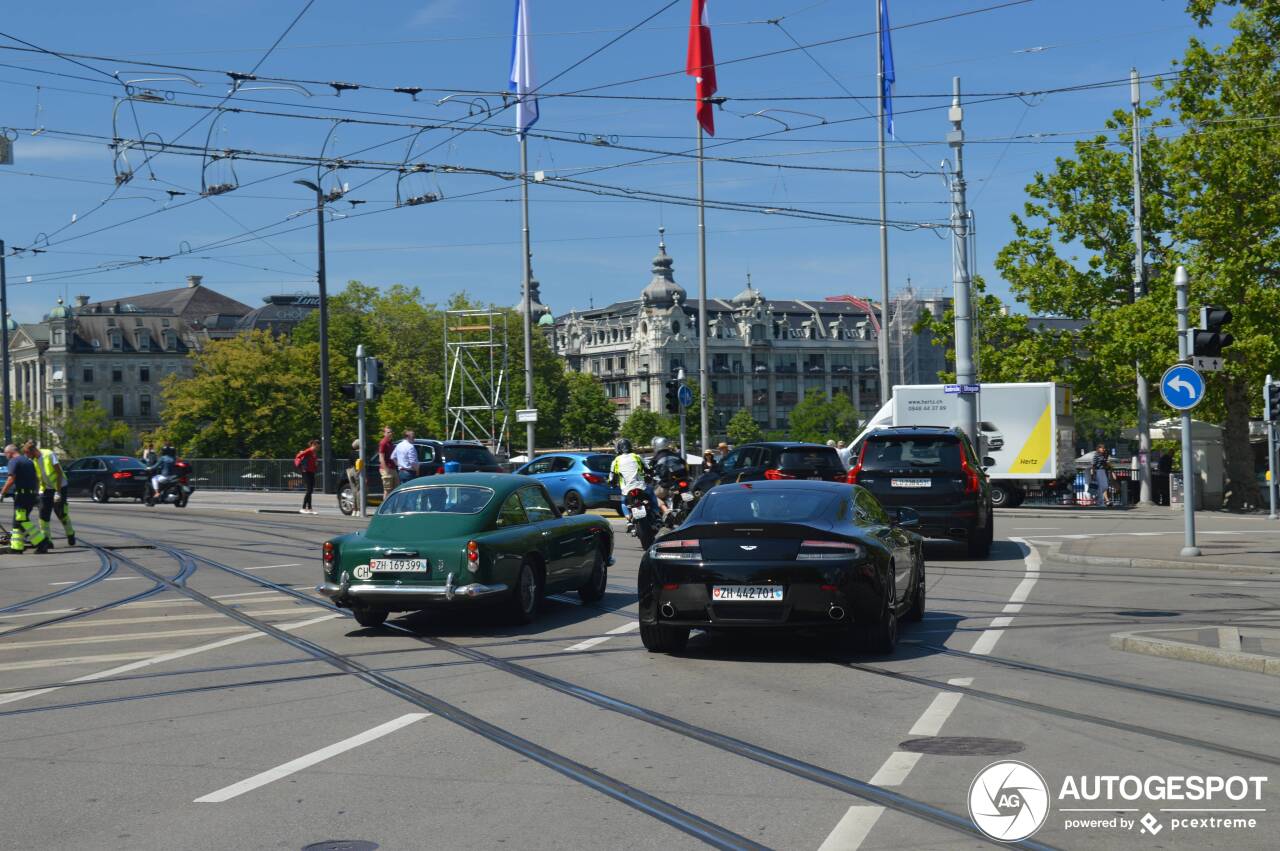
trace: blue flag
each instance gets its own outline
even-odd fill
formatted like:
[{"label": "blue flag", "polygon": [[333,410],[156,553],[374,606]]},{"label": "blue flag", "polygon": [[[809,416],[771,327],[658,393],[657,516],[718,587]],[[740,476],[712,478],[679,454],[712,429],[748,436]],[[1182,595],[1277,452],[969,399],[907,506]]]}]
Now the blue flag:
[{"label": "blue flag", "polygon": [[529,94],[536,90],[529,37],[528,10],[528,0],[516,0],[510,76],[508,89],[516,95],[516,128],[523,136],[533,124],[537,122],[539,115],[536,95]]},{"label": "blue flag", "polygon": [[890,136],[895,136],[892,102],[892,96],[896,78],[894,66],[890,32],[890,26],[886,0],[879,0],[880,15],[881,62],[882,82],[880,95],[883,109],[887,119],[887,126]]}]

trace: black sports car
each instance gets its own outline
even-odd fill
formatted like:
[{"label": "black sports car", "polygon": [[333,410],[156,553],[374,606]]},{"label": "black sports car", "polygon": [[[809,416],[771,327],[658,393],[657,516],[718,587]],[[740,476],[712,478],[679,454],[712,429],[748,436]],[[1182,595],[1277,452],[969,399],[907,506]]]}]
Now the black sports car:
[{"label": "black sports car", "polygon": [[716,629],[776,627],[840,629],[863,649],[890,654],[896,645],[898,617],[921,620],[925,606],[925,573],[921,537],[911,531],[919,517],[910,507],[887,512],[870,492],[860,487],[828,482],[779,480],[720,485],[707,492],[683,525],[656,541],[642,557],[638,581],[641,639],[648,650],[658,652],[682,651],[693,628]]}]

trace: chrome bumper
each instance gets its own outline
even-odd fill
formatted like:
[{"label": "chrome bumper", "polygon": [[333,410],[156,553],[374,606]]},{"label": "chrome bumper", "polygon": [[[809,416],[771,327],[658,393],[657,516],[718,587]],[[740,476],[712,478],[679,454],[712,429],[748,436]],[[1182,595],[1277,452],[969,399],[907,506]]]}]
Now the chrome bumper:
[{"label": "chrome bumper", "polygon": [[326,582],[316,586],[316,591],[341,605],[344,601],[376,598],[403,601],[425,600],[430,601],[452,601],[458,598],[470,600],[501,594],[508,590],[508,586],[500,583],[489,585],[478,583],[457,586],[453,585],[453,574],[448,575],[445,586],[420,586],[378,585],[367,583],[349,583],[338,584]]}]

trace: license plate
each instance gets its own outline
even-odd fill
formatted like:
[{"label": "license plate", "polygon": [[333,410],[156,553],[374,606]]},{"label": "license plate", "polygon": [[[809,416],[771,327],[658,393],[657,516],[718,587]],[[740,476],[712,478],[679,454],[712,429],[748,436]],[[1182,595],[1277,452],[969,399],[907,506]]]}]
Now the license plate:
[{"label": "license plate", "polygon": [[809,480],[816,480],[820,481],[824,479],[824,477],[820,475],[815,475],[811,476],[808,476]]},{"label": "license plate", "polygon": [[429,560],[423,559],[371,559],[369,563],[370,568],[373,572],[392,573],[430,572],[430,565]]},{"label": "license plate", "polygon": [[681,494],[683,502],[693,502],[693,493],[686,493]]},{"label": "license plate", "polygon": [[642,519],[647,516],[647,512],[645,508],[636,506],[631,509],[631,514],[633,518]]},{"label": "license plate", "polygon": [[909,479],[892,478],[891,481],[891,486],[895,488],[927,488],[931,487],[932,479],[919,479],[915,478]]},{"label": "license plate", "polygon": [[782,601],[784,594],[784,589],[780,586],[768,586],[737,585],[733,586],[712,586],[712,601],[757,602],[771,602]]}]

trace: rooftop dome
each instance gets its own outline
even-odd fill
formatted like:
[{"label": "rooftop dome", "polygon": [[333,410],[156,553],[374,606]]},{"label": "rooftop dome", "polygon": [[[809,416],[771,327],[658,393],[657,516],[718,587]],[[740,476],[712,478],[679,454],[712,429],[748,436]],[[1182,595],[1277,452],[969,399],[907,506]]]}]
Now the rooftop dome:
[{"label": "rooftop dome", "polygon": [[549,310],[545,313],[537,320],[537,324],[541,326],[553,326],[555,322]]},{"label": "rooftop dome", "polygon": [[9,332],[13,332],[19,329],[19,323],[13,319],[11,314],[6,314],[6,324]]},{"label": "rooftop dome", "polygon": [[58,298],[56,306],[48,313],[48,319],[58,319],[67,318],[72,315],[70,309],[65,306],[62,298]]},{"label": "rooftop dome", "polygon": [[749,305],[753,303],[758,299],[764,299],[759,290],[752,287],[750,273],[747,273],[747,287],[731,299],[731,303],[737,306]]},{"label": "rooftop dome", "polygon": [[682,303],[687,297],[686,291],[674,281],[672,268],[673,264],[672,258],[667,254],[664,239],[665,227],[659,227],[660,239],[659,250],[653,261],[652,269],[653,277],[641,294],[642,301],[650,305],[660,307],[669,307],[676,303],[677,297]]}]

